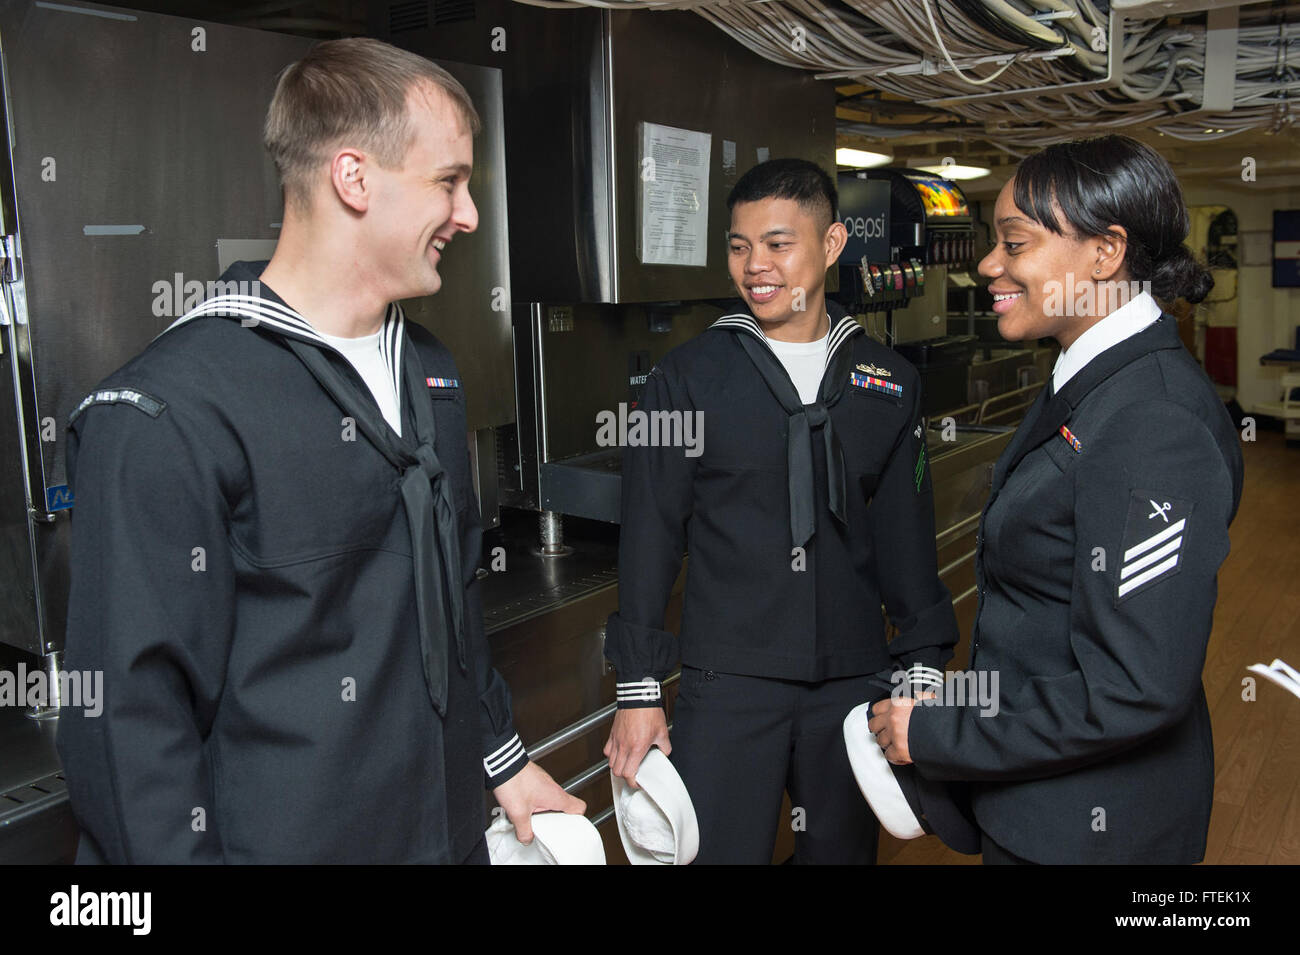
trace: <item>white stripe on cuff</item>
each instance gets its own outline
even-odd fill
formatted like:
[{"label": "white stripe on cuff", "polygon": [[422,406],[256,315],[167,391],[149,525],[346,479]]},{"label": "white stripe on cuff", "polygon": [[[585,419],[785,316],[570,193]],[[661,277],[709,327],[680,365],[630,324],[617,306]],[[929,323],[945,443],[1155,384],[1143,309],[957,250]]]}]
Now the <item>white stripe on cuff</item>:
[{"label": "white stripe on cuff", "polygon": [[641,681],[617,683],[616,688],[617,700],[621,702],[628,701],[656,701],[662,699],[662,693],[660,683],[652,678],[647,678]]},{"label": "white stripe on cuff", "polygon": [[923,686],[935,687],[943,685],[944,679],[942,672],[935,668],[919,664],[915,664],[907,670],[907,678],[910,683],[919,684]]},{"label": "white stripe on cuff", "polygon": [[484,758],[483,762],[485,770],[490,777],[496,776],[507,768],[522,755],[526,756],[526,752],[517,734],[491,754]]}]

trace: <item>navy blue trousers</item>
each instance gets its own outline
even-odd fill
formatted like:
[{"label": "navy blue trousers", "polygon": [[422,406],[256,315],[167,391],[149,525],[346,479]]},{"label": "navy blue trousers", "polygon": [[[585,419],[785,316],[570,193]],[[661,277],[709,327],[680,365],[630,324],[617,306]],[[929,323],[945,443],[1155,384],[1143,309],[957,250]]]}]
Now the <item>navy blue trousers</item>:
[{"label": "navy blue trousers", "polygon": [[[673,714],[671,759],[691,797],[700,826],[699,864],[770,864],[780,825],[794,828],[795,864],[875,864],[880,829],[852,774],[843,737],[843,720],[853,707],[880,693],[862,676],[811,683],[728,674],[684,666]],[[789,791],[793,818],[781,819],[782,794]]]}]

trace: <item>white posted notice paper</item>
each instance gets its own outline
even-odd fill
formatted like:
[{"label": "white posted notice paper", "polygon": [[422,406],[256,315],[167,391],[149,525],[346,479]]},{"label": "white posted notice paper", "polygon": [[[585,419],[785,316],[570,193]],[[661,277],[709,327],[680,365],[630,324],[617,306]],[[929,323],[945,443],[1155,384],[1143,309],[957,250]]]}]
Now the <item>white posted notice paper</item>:
[{"label": "white posted notice paper", "polygon": [[641,126],[641,144],[640,261],[644,264],[705,266],[707,261],[708,196],[711,134],[645,122]]}]

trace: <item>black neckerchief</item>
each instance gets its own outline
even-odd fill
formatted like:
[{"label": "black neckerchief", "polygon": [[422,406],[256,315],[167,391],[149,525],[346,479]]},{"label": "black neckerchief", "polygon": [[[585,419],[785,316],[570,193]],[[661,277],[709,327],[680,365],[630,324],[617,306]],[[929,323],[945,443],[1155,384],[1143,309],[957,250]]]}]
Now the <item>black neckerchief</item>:
[{"label": "black neckerchief", "polygon": [[787,453],[791,535],[794,547],[802,547],[814,535],[816,524],[811,434],[813,429],[822,428],[826,456],[828,503],[832,514],[843,524],[847,525],[845,468],[842,450],[826,407],[838,399],[847,383],[852,363],[852,347],[844,347],[854,335],[863,333],[862,327],[850,316],[845,315],[833,322],[829,333],[826,365],[816,402],[808,405],[803,404],[793,383],[781,362],[773,352],[757,320],[750,313],[737,311],[720,317],[710,327],[738,333],[737,338],[788,417]]}]

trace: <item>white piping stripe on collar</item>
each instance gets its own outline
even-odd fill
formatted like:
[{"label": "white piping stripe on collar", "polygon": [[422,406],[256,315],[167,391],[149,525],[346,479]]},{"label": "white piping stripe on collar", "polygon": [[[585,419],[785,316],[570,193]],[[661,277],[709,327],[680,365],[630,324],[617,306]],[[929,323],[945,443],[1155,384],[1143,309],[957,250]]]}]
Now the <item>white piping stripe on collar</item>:
[{"label": "white piping stripe on collar", "polygon": [[725,327],[730,326],[743,328],[752,332],[766,343],[766,339],[756,321],[750,316],[743,314],[734,314],[720,317],[709,327]]},{"label": "white piping stripe on collar", "polygon": [[184,323],[196,318],[212,315],[227,315],[231,313],[239,314],[252,319],[259,324],[265,324],[274,328],[306,337],[322,345],[329,345],[316,331],[309,326],[303,327],[296,322],[288,319],[282,313],[260,305],[224,302],[214,299],[202,304],[190,312],[178,319],[161,334],[165,334]]},{"label": "white piping stripe on collar", "polygon": [[[235,313],[254,319],[258,323],[306,337],[338,353],[302,315],[284,305],[261,297],[238,295],[220,295],[207,300],[173,322],[161,335],[195,318],[213,315]],[[388,369],[397,395],[399,415],[402,407],[402,356],[404,337],[404,312],[397,303],[390,303],[385,314],[379,342],[379,350]]]},{"label": "white piping stripe on collar", "polygon": [[[276,324],[282,324],[307,336],[326,344],[325,340],[304,316],[288,307],[268,299],[253,296],[235,295],[220,295],[206,300],[171,324],[164,333],[194,318],[209,314],[234,312],[246,314],[253,313],[250,317]],[[397,328],[404,328],[404,314],[397,303],[389,303],[384,320],[384,330],[391,337]],[[389,323],[395,323],[395,328]]]},{"label": "white piping stripe on collar", "polygon": [[401,364],[404,323],[404,317],[396,303],[390,303],[384,322],[383,333],[380,338],[380,350],[389,369],[395,391],[398,396],[400,404],[402,368]]},{"label": "white piping stripe on collar", "polygon": [[840,345],[858,333],[864,332],[862,327],[852,316],[844,316],[831,331],[827,352],[827,365]]},{"label": "white piping stripe on collar", "polygon": [[258,320],[277,321],[289,330],[294,330],[323,343],[324,341],[305,318],[288,307],[262,297],[239,295],[220,295],[206,300],[171,324],[164,332],[169,331],[194,318],[212,314],[234,312],[247,315]]},{"label": "white piping stripe on collar", "polygon": [[[847,340],[857,333],[863,331],[862,326],[851,316],[846,315],[839,320],[829,332],[827,352],[824,367],[828,367],[837,349]],[[755,319],[744,312],[721,316],[709,327],[731,327],[744,329],[753,334],[771,350],[771,345]]]}]

